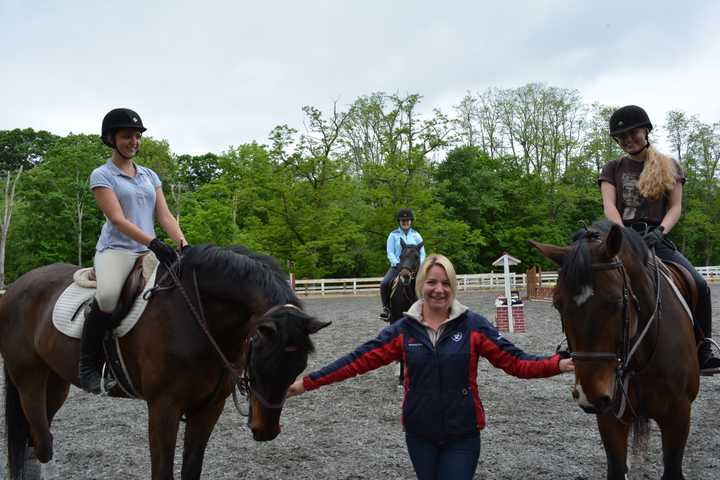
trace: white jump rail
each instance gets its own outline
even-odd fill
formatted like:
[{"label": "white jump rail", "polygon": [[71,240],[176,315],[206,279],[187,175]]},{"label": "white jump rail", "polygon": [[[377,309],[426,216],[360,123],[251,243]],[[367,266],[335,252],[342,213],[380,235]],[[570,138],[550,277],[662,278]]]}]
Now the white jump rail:
[{"label": "white jump rail", "polygon": [[[382,277],[368,277],[366,278],[339,278],[317,279],[299,279],[295,281],[295,293],[301,296],[363,295],[374,295],[378,294]],[[504,285],[504,278],[502,273],[496,272],[494,273],[462,274],[457,276],[458,282],[458,290],[463,291],[486,290],[502,290]],[[710,283],[720,283],[720,266],[704,266],[695,268]],[[558,273],[554,271],[541,272],[539,282],[541,287],[554,287],[557,281]],[[527,287],[527,279],[524,273],[511,273],[512,289],[522,289]]]}]

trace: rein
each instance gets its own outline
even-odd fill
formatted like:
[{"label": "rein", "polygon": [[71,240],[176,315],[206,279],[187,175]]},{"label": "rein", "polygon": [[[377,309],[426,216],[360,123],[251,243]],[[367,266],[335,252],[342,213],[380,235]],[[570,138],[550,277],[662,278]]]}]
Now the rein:
[{"label": "rein", "polygon": [[[631,299],[635,306],[636,319],[640,322],[640,305],[630,283],[629,277],[622,260],[617,257],[609,262],[591,264],[592,272],[614,270],[619,270],[623,278],[622,315],[622,339],[617,352],[571,352],[571,359],[579,361],[607,361],[616,362],[615,376],[616,380],[616,390],[613,396],[613,403],[618,404],[615,417],[622,422],[627,407],[636,419],[637,414],[633,408],[629,398],[628,387],[631,378],[643,369],[632,369],[630,365],[634,355],[644,340],[650,328],[662,315],[661,304],[660,271],[658,260],[655,256],[654,249],[651,249],[654,267],[656,299],[653,312],[640,333],[630,339],[630,321],[629,304]],[[653,359],[654,349],[649,359]],[[620,395],[618,400],[618,391]]]}]

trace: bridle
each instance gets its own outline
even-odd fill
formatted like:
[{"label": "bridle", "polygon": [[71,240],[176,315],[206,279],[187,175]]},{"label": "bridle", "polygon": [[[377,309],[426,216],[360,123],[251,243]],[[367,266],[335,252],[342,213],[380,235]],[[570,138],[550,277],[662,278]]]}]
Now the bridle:
[{"label": "bridle", "polygon": [[[213,336],[209,329],[199,289],[196,271],[192,269],[192,274],[195,302],[193,302],[182,284],[181,280],[176,272],[181,260],[179,258],[174,264],[166,268],[166,273],[160,280],[157,287],[150,289],[149,293],[159,290],[170,289],[174,287],[178,289],[191,313],[222,362],[233,386],[232,396],[235,408],[242,416],[249,417],[249,412],[245,413],[240,406],[237,393],[247,399],[250,392],[260,404],[269,409],[282,409],[287,398],[287,391],[279,402],[269,402],[258,390],[252,374],[251,363],[252,352],[256,341],[259,335],[257,331],[244,342],[239,367],[228,359]],[[165,286],[159,286],[167,276],[171,277],[173,285]],[[297,307],[291,304],[286,304],[285,306]]]},{"label": "bridle", "polygon": [[622,296],[622,339],[615,352],[573,352],[569,344],[571,358],[575,361],[602,361],[615,362],[616,366],[615,370],[616,388],[611,402],[618,407],[613,415],[622,422],[627,406],[635,419],[638,415],[633,408],[629,398],[628,388],[631,378],[644,369],[631,368],[631,363],[634,355],[642,343],[652,325],[656,325],[656,343],[646,364],[650,363],[657,347],[657,338],[659,334],[659,320],[662,316],[660,278],[660,268],[653,248],[651,250],[653,263],[655,268],[655,303],[653,312],[640,333],[631,338],[630,302],[634,303],[635,319],[640,322],[640,303],[632,288],[628,274],[623,262],[617,256],[608,262],[591,264],[591,271],[596,272],[601,271],[618,270],[621,274],[623,279]]}]

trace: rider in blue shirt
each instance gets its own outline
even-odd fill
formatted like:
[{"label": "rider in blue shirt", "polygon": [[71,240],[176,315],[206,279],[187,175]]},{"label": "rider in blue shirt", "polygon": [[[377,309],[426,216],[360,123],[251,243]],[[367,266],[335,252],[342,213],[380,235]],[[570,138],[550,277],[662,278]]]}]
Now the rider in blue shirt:
[{"label": "rider in blue shirt", "polygon": [[[421,235],[411,227],[414,218],[412,210],[404,208],[399,210],[396,218],[399,223],[399,227],[391,232],[388,237],[386,246],[388,259],[390,263],[390,267],[386,273],[381,283],[380,290],[383,310],[379,318],[384,321],[388,321],[390,314],[389,308],[390,292],[390,285],[399,272],[400,255],[402,250],[401,240],[408,245],[416,245],[423,242]],[[426,254],[425,249],[426,248],[422,247],[420,253],[420,263],[424,262]]]}]

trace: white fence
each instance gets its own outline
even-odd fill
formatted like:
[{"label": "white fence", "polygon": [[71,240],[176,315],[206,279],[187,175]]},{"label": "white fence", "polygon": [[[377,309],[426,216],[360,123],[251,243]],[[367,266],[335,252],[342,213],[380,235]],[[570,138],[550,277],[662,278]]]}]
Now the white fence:
[{"label": "white fence", "polygon": [[[378,294],[382,277],[365,278],[316,279],[295,280],[295,290],[297,294],[302,296],[349,295],[373,295]],[[504,275],[500,273],[482,273],[478,274],[471,274],[457,275],[459,291],[482,290],[501,290],[504,286]],[[512,289],[519,289],[526,287],[526,274],[511,273]],[[546,274],[542,273],[544,280]],[[553,277],[549,276],[548,281]]]},{"label": "white fence", "polygon": [[[295,292],[301,296],[354,295],[374,295],[378,293],[382,277],[370,277],[368,278],[309,279],[295,280]],[[504,286],[504,274],[499,273],[487,273],[458,275],[458,287],[460,291],[483,290],[502,290]],[[697,271],[710,283],[720,283],[720,266],[706,266],[702,267],[696,267]],[[511,272],[512,289],[524,289],[527,285],[527,278],[525,274]],[[540,278],[540,287],[553,287],[557,280],[557,272],[542,272]]]}]

